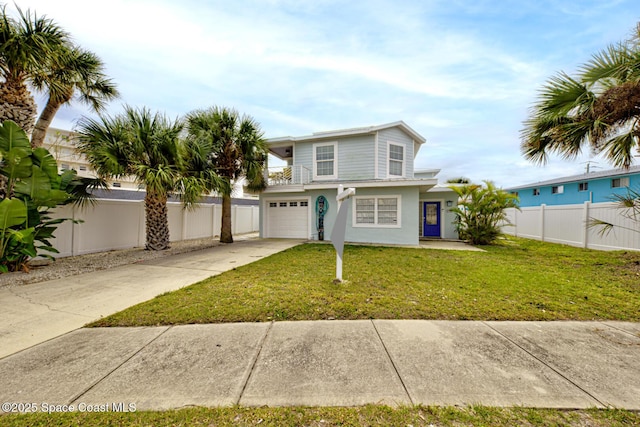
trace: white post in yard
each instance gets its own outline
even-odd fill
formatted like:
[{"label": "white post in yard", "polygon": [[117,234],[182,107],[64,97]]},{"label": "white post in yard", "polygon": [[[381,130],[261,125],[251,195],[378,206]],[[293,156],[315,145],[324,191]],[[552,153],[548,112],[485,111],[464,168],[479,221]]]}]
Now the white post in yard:
[{"label": "white post in yard", "polygon": [[350,196],[355,195],[355,189],[353,188],[344,189],[343,185],[338,185],[338,193],[336,197],[338,209],[336,218],[330,238],[337,254],[336,263],[336,276],[335,283],[342,283],[342,260],[346,230],[347,217],[350,203]]},{"label": "white post in yard", "polygon": [[[342,283],[342,264],[343,246],[343,242],[340,250],[336,250],[336,280]],[[337,211],[339,214],[342,203],[342,199],[339,198],[339,195],[344,191],[344,187],[341,183],[338,187],[338,194],[336,198],[337,200]],[[337,219],[334,225],[334,229],[339,226]],[[346,235],[346,229],[345,232]],[[332,240],[333,242],[333,237]]]}]

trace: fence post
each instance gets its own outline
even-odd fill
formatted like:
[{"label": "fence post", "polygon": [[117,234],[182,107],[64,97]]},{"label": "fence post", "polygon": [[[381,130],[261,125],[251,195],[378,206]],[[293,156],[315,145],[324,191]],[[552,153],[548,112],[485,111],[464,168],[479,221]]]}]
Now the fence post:
[{"label": "fence post", "polygon": [[545,223],[545,210],[546,204],[541,204],[540,207],[540,235],[541,241],[545,242],[545,235],[544,231]]},{"label": "fence post", "polygon": [[232,233],[235,234],[237,233],[237,205],[233,205],[231,206],[232,226]]},{"label": "fence post", "polygon": [[584,202],[583,217],[584,221],[583,222],[584,226],[583,243],[583,247],[588,249],[589,222],[589,214],[591,201],[586,201]]},{"label": "fence post", "polygon": [[216,235],[216,205],[213,203],[211,203],[211,236],[212,240]]},{"label": "fence post", "polygon": [[187,240],[187,220],[188,222],[187,213],[188,213],[186,209],[182,208],[181,207],[182,218],[182,222],[181,239],[179,240]]},{"label": "fence post", "polygon": [[145,202],[144,200],[137,203],[139,207],[138,235],[138,247],[143,247],[146,243],[146,232],[145,228],[146,224],[145,207]]}]

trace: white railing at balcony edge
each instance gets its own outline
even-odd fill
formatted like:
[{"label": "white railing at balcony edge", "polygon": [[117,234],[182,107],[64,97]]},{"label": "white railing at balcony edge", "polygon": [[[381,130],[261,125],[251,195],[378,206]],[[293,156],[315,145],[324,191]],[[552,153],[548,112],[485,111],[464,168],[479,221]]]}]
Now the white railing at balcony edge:
[{"label": "white railing at balcony edge", "polygon": [[269,186],[296,185],[308,184],[311,180],[311,171],[303,165],[293,165],[291,166],[270,167],[266,169],[267,175],[267,182]]}]

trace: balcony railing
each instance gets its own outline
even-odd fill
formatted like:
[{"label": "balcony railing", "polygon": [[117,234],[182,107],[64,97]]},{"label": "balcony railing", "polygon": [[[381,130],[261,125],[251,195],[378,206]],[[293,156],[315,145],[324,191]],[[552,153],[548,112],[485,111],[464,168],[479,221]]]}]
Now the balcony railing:
[{"label": "balcony railing", "polygon": [[267,169],[267,181],[269,186],[296,185],[308,184],[311,179],[311,171],[307,168],[301,165],[293,165],[291,166],[271,167]]}]

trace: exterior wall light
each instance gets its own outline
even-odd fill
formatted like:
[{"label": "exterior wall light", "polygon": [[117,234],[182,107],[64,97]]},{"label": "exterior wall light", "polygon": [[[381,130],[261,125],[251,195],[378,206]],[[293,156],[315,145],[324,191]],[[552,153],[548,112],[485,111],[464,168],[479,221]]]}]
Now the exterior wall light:
[{"label": "exterior wall light", "polygon": [[446,206],[448,207],[452,207],[453,202],[449,200],[450,201],[446,201]]}]

